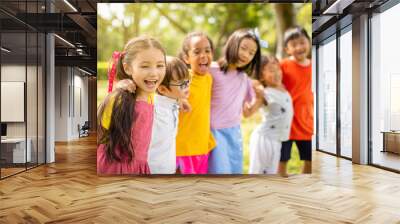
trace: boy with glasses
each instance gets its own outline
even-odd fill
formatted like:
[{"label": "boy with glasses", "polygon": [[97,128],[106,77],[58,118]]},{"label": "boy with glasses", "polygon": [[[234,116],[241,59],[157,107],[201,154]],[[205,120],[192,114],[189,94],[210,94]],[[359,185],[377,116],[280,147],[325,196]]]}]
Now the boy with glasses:
[{"label": "boy with glasses", "polygon": [[167,57],[166,75],[157,90],[157,94],[155,96],[155,118],[153,124],[153,130],[148,159],[151,174],[174,174],[176,170],[176,138],[180,104],[188,98],[189,94],[190,75],[186,66],[181,60],[175,57]]}]

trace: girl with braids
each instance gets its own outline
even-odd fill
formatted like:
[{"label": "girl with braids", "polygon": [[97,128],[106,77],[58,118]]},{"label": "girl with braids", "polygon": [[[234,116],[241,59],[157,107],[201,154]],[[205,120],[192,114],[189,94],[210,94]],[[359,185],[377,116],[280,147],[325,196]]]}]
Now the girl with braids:
[{"label": "girl with braids", "polygon": [[[152,38],[144,37],[139,37],[131,40],[126,44],[122,53],[113,53],[117,62],[116,69],[111,69],[111,72],[115,71],[118,79],[130,79],[134,81],[136,85],[136,91],[133,93],[127,90],[117,89],[107,96],[99,107],[98,114],[98,127],[97,170],[98,174],[150,174],[150,170],[147,161],[152,129],[154,107],[151,101],[151,97],[155,92],[165,76],[166,68],[166,59],[165,52],[159,42]],[[109,74],[111,78],[115,74]]]}]

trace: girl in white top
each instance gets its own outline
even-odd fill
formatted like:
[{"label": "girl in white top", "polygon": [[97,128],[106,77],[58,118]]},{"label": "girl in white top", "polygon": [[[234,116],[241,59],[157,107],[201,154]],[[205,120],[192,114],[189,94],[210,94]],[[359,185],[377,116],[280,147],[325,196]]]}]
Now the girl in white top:
[{"label": "girl in white top", "polygon": [[152,135],[148,156],[148,162],[151,174],[174,174],[176,170],[176,137],[178,124],[179,104],[180,101],[187,99],[189,92],[190,75],[186,66],[181,60],[175,57],[167,57],[166,72],[165,78],[158,88],[154,100],[155,110]]},{"label": "girl in white top", "polygon": [[[293,110],[292,101],[290,95],[282,84],[282,72],[278,61],[275,57],[269,56],[263,56],[261,63],[262,68],[261,73],[257,78],[261,85],[257,92],[257,103],[259,107],[263,106],[262,115],[263,113],[263,121],[251,134],[249,147],[250,153],[249,174],[276,174],[279,165],[281,148],[282,142],[289,139],[290,129],[293,116]],[[246,105],[243,112],[252,114],[256,111],[257,107],[251,110]]]}]

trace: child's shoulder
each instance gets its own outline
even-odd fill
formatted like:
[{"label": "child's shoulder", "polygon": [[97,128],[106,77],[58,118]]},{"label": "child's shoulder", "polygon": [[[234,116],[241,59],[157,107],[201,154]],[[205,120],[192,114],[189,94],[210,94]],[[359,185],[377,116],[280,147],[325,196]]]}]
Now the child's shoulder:
[{"label": "child's shoulder", "polygon": [[149,99],[145,100],[135,100],[135,112],[140,111],[146,111],[150,109],[154,106],[154,99],[147,98]]},{"label": "child's shoulder", "polygon": [[284,101],[282,100],[287,100],[291,101],[291,97],[289,92],[285,89],[276,88],[272,87],[266,87],[264,90],[264,96],[267,101],[280,102]]},{"label": "child's shoulder", "polygon": [[114,104],[115,100],[117,96],[116,92],[112,92],[108,94],[103,100],[101,104],[102,105],[106,108],[110,108],[110,107],[112,108]]},{"label": "child's shoulder", "polygon": [[219,62],[214,61],[212,63],[211,61],[210,69],[220,69],[220,67],[218,63]]},{"label": "child's shoulder", "polygon": [[296,61],[290,58],[284,58],[286,59],[282,59],[280,63],[281,67],[293,67],[299,69],[307,68],[311,66],[311,61],[308,61],[310,62],[306,65],[303,65]]},{"label": "child's shoulder", "polygon": [[195,87],[196,86],[202,88],[200,87],[211,85],[213,78],[212,74],[209,70],[208,72],[202,75],[198,75],[194,73],[192,73],[191,89],[190,91],[192,91],[193,87]]},{"label": "child's shoulder", "polygon": [[265,88],[264,89],[264,93],[268,94],[277,95],[286,95],[290,93],[284,88],[283,88],[267,87]]},{"label": "child's shoulder", "polygon": [[213,61],[215,62],[212,62],[210,66],[209,71],[211,75],[214,75],[222,72],[220,66],[217,62]]},{"label": "child's shoulder", "polygon": [[281,66],[289,65],[293,64],[291,65],[295,64],[295,62],[289,58],[285,58],[281,60],[280,61]]}]

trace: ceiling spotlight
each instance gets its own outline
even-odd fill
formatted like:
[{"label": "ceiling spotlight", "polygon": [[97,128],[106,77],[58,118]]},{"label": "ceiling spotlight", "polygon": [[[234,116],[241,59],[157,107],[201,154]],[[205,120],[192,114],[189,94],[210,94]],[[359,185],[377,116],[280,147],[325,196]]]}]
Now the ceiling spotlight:
[{"label": "ceiling spotlight", "polygon": [[322,14],[326,15],[331,14],[342,14],[344,9],[353,3],[356,0],[337,0],[332,3]]},{"label": "ceiling spotlight", "polygon": [[78,10],[69,2],[67,1],[69,0],[64,0],[64,1],[73,11],[78,12]]},{"label": "ceiling spotlight", "polygon": [[53,35],[68,45],[74,48],[75,48],[75,45],[74,45],[65,39],[60,36],[56,34]]},{"label": "ceiling spotlight", "polygon": [[79,70],[84,73],[90,76],[93,75],[87,71],[82,69],[78,67],[78,71]]},{"label": "ceiling spotlight", "polygon": [[3,51],[7,53],[10,53],[12,51],[4,47],[1,47],[1,51]]}]

